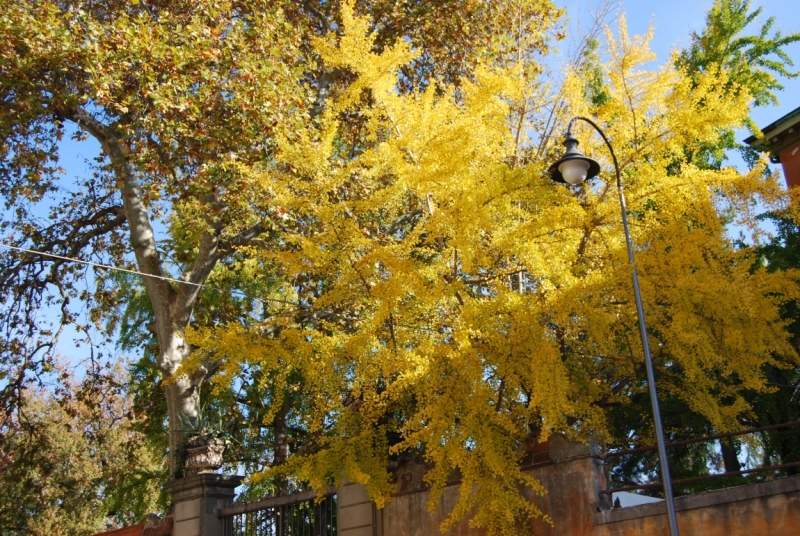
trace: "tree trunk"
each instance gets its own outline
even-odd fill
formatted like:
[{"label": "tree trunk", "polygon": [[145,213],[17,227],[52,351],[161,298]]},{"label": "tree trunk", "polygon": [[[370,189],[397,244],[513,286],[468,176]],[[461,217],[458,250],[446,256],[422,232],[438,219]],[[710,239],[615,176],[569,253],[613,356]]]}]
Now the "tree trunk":
[{"label": "tree trunk", "polygon": [[740,471],[741,469],[738,458],[738,454],[735,442],[732,438],[725,438],[720,440],[721,450],[725,467],[725,472],[727,473]]},{"label": "tree trunk", "polygon": [[[277,413],[273,420],[273,431],[274,435],[273,446],[273,467],[282,464],[289,456],[290,452],[288,440],[286,417],[290,406],[289,400],[291,396],[287,393],[285,396],[281,409]],[[274,482],[278,496],[285,493],[289,484],[285,478],[281,477]]]},{"label": "tree trunk", "polygon": [[[218,224],[210,224],[210,232],[202,235],[198,244],[198,253],[191,267],[181,278],[184,283],[173,289],[162,266],[155,235],[138,179],[139,171],[128,161],[122,140],[114,128],[103,123],[83,108],[74,107],[59,111],[65,118],[73,121],[98,140],[111,162],[120,187],[124,213],[129,226],[130,241],[155,317],[155,332],[159,345],[159,368],[162,372],[169,419],[170,474],[173,478],[177,473],[177,454],[182,446],[185,434],[182,430],[181,414],[190,420],[197,419],[200,406],[200,387],[208,372],[204,366],[190,375],[176,373],[191,351],[183,337],[183,329],[189,325],[194,307],[202,285],[220,258],[218,247],[220,231]],[[215,199],[203,199],[204,202],[213,203]]]},{"label": "tree trunk", "polygon": [[160,365],[164,374],[163,386],[167,404],[169,427],[170,475],[172,479],[178,475],[181,468],[177,465],[180,458],[178,454],[184,447],[186,435],[182,421],[187,419],[195,423],[200,409],[200,388],[205,375],[201,374],[190,376],[183,374],[175,374],[177,367],[188,357],[190,350],[177,332],[170,334],[169,340],[173,343],[162,350]]}]

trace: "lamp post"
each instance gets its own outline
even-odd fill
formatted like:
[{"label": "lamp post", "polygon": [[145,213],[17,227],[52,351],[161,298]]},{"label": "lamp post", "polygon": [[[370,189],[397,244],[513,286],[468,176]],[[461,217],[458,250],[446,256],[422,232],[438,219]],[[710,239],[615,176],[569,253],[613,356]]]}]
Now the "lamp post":
[{"label": "lamp post", "polygon": [[588,118],[576,116],[569,123],[564,143],[567,150],[563,157],[550,167],[551,178],[556,182],[576,185],[598,174],[601,168],[597,162],[583,155],[577,148],[578,142],[572,134],[573,125],[579,119],[589,124],[600,134],[609,150],[614,164],[629,262],[632,267],[632,279],[637,310],[639,329],[643,346],[649,390],[656,434],[662,482],[664,488],[669,526],[671,536],[679,536],[669,469],[657,395],[654,372],[646,330],[646,326],[634,254],[633,242],[630,234],[625,201],[618,163],[611,144],[601,129]]}]

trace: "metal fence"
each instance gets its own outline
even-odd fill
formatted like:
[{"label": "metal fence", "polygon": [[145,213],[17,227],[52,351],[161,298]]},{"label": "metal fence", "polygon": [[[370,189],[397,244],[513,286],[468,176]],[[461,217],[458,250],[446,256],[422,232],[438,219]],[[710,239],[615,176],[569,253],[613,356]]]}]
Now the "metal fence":
[{"label": "metal fence", "polygon": [[[709,474],[687,478],[672,479],[673,488],[683,484],[689,484],[697,482],[741,476],[757,473],[772,473],[800,466],[800,461],[771,465],[736,471],[728,471],[723,473]],[[718,440],[773,430],[790,428],[800,426],[800,421],[791,422],[762,427],[686,440],[667,443],[666,448],[683,446],[698,443]],[[600,491],[601,494],[611,495],[616,492],[640,490],[662,490],[664,485],[660,482],[653,482],[645,484],[611,487]],[[603,457],[608,470],[608,459],[654,451],[658,448],[653,446],[608,452]]]},{"label": "metal fence", "polygon": [[221,510],[220,515],[224,522],[224,536],[337,536],[337,498],[335,494],[328,494],[320,503],[316,499],[316,492],[311,491],[271,498],[253,503],[231,506]]}]

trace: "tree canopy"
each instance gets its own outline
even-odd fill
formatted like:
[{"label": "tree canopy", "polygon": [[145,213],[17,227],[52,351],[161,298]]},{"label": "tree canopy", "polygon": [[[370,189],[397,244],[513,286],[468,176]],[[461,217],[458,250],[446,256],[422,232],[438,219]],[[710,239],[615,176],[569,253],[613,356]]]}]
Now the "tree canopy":
[{"label": "tree canopy", "polygon": [[2,415],[4,424],[0,437],[0,484],[4,492],[0,496],[0,531],[10,535],[82,535],[95,533],[111,526],[138,522],[147,514],[164,508],[165,499],[159,487],[161,474],[166,472],[165,454],[149,448],[147,436],[135,430],[138,420],[129,396],[124,393],[124,374],[119,367],[108,369],[94,368],[81,383],[68,377],[67,367],[57,363],[56,367],[63,380],[55,392],[42,387],[25,389],[20,411]]},{"label": "tree canopy", "polygon": [[[445,527],[475,509],[474,523],[498,535],[539,512],[520,494],[519,484],[546,491],[518,466],[527,439],[558,433],[585,440],[609,438],[609,413],[646,390],[625,246],[608,155],[595,137],[579,130],[582,149],[604,164],[601,176],[576,188],[554,185],[545,170],[561,149],[537,128],[549,107],[537,57],[559,36],[558,11],[547,0],[416,2],[61,1],[0,2],[0,134],[4,244],[18,248],[2,258],[2,427],[23,404],[27,386],[53,368],[52,344],[60,326],[76,322],[76,302],[98,326],[144,354],[133,374],[134,404],[152,412],[139,428],[168,434],[173,476],[181,440],[180,418],[197,418],[202,394],[240,423],[241,443],[231,461],[251,471],[251,490],[283,491],[300,485],[321,489],[344,478],[364,484],[379,506],[390,496],[392,467],[406,459],[425,460],[434,504],[451,474],[459,471],[465,492]],[[797,365],[782,307],[798,297],[797,273],[753,269],[754,249],[734,249],[723,228],[730,216],[751,224],[753,200],[781,209],[788,202],[775,177],[698,164],[691,156],[745,121],[755,91],[724,63],[650,67],[649,36],[629,37],[624,20],[606,35],[606,62],[595,55],[565,78],[550,130],[572,115],[592,116],[612,138],[623,172],[660,389],[725,431],[752,409],[748,394],[768,391],[764,369]],[[58,168],[58,147],[70,123],[103,147],[91,176],[66,179]],[[87,269],[63,258],[80,258],[139,272],[142,278],[95,269],[89,291],[79,284]],[[46,303],[62,314],[53,330],[38,315]],[[590,85],[577,74],[592,71]]]},{"label": "tree canopy", "polygon": [[756,21],[763,12],[763,6],[750,11],[752,0],[717,0],[707,14],[705,27],[701,33],[693,32],[691,46],[680,54],[679,65],[698,75],[711,69],[724,69],[728,74],[731,85],[749,93],[755,106],[761,106],[778,103],[774,91],[784,89],[777,77],[795,78],[800,73],[790,70],[795,64],[784,49],[788,45],[800,41],[800,34],[795,33],[784,36],[780,30],[770,36],[776,20],[775,16],[769,17],[760,27],[757,35],[743,35],[746,28]]},{"label": "tree canopy", "polygon": [[[406,96],[393,91],[398,70],[415,55],[405,44],[375,54],[366,19],[344,18],[341,38],[316,42],[322,60],[355,73],[352,89],[333,99],[319,125],[278,135],[277,166],[265,175],[287,215],[284,249],[268,253],[264,262],[303,281],[290,287],[318,313],[313,317],[273,317],[251,331],[235,326],[191,330],[197,361],[226,357],[228,365],[211,381],[219,385],[237,377],[237,366],[256,367],[278,377],[296,375],[290,387],[307,395],[291,416],[306,431],[294,456],[265,475],[283,471],[320,488],[341,475],[365,485],[380,505],[391,489],[386,456],[420,456],[434,467],[427,475],[436,501],[452,471],[458,471],[465,490],[451,521],[478,507],[474,522],[499,533],[516,520],[537,514],[516,488],[520,482],[542,491],[516,464],[527,436],[557,432],[580,437],[606,437],[606,408],[623,405],[645,388],[623,235],[612,183],[602,178],[578,188],[555,187],[544,174],[545,161],[514,168],[509,103],[522,94],[514,68],[482,67],[456,88],[443,84]],[[625,176],[639,260],[660,387],[723,430],[736,426],[738,416],[750,410],[744,390],[767,391],[762,369],[797,361],[779,305],[796,294],[795,275],[751,271],[752,251],[734,249],[725,237],[721,209],[726,206],[744,218],[754,197],[780,206],[783,194],[775,178],[764,180],[758,170],[742,176],[735,169],[703,170],[686,160],[686,149],[716,140],[724,129],[739,125],[749,110],[746,91],[737,97],[726,92],[727,74],[722,69],[696,77],[671,66],[649,71],[648,36],[629,38],[623,20],[617,38],[608,34],[609,61],[602,66],[608,96],[600,105],[587,100],[582,81],[570,76],[565,84],[570,114],[594,115],[612,136]],[[341,114],[362,114],[366,132],[358,147],[343,144]],[[585,136],[583,145],[596,159],[609,163],[596,140]]]},{"label": "tree canopy", "polygon": [[[153,320],[145,326],[158,341],[155,363],[163,377],[170,423],[170,450],[176,453],[182,436],[175,427],[180,414],[195,418],[202,382],[219,364],[208,362],[188,376],[173,374],[190,352],[182,332],[192,321],[211,322],[245,321],[256,305],[248,292],[268,289],[273,269],[245,263],[247,247],[279,245],[283,217],[268,185],[252,178],[274,164],[275,129],[299,130],[320,115],[329,97],[345,89],[352,73],[320,65],[313,39],[337,32],[341,21],[338,2],[285,3],[189,0],[177,2],[111,0],[52,2],[3,2],[0,92],[2,96],[2,193],[7,204],[2,225],[7,245],[43,253],[13,252],[4,257],[1,286],[8,312],[3,317],[3,403],[18,404],[26,382],[51,367],[53,340],[76,316],[69,300],[85,302],[95,322],[110,318],[121,295],[100,271],[93,292],[83,292],[76,283],[86,271],[81,265],[43,255],[85,258],[141,272]],[[386,42],[402,38],[426,51],[406,78],[409,91],[428,81],[467,78],[477,60],[531,53],[545,46],[547,28],[558,13],[546,0],[514,3],[527,40],[525,46],[508,47],[504,15],[503,3],[464,2],[359,4],[373,12],[373,25]],[[65,184],[58,167],[58,145],[70,123],[80,128],[75,137],[93,136],[103,148],[94,173]],[[221,278],[229,283],[235,280],[245,300],[200,292]],[[61,309],[55,329],[43,324],[38,312],[46,303]],[[452,48],[453,39],[469,24],[475,25],[472,45]],[[435,22],[444,30],[435,36],[420,29]],[[286,303],[280,296],[260,298],[272,305]],[[355,133],[361,121],[356,115],[349,120]]]}]

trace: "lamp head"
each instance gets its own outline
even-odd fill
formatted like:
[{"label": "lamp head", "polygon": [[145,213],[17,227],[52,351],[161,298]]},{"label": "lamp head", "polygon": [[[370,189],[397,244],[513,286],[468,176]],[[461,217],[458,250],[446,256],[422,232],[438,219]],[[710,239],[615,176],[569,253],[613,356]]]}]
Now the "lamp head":
[{"label": "lamp head", "polygon": [[577,148],[578,142],[569,131],[564,141],[566,149],[565,154],[549,168],[552,181],[576,185],[581,183],[588,178],[596,177],[600,170],[600,166],[596,161],[583,155]]}]

